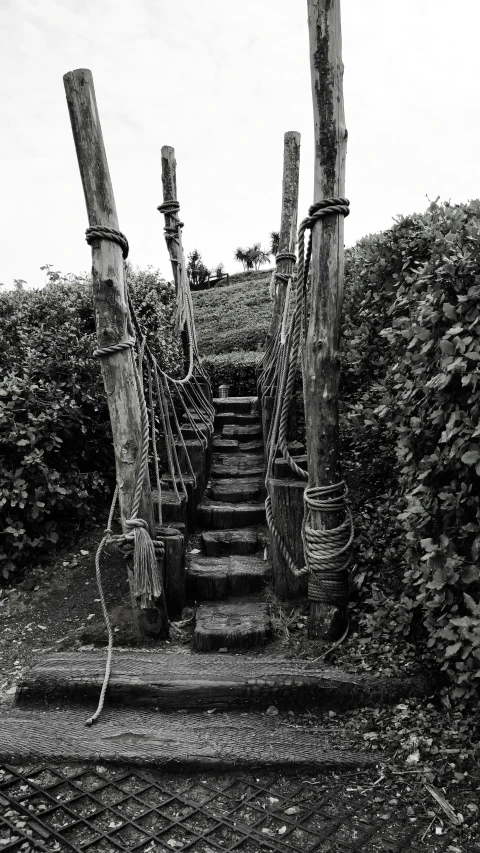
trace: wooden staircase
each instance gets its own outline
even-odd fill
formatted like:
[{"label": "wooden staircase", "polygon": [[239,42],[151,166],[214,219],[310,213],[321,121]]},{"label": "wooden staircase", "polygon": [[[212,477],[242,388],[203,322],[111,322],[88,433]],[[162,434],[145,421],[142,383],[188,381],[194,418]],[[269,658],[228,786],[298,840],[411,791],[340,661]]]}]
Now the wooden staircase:
[{"label": "wooden staircase", "polygon": [[262,535],[265,531],[265,508],[264,461],[261,422],[257,410],[257,400],[253,397],[233,397],[215,400],[216,416],[211,477],[203,500],[197,509],[197,519],[203,529],[201,536],[202,555],[191,558],[187,570],[187,596],[197,602],[194,636],[194,646],[199,651],[243,649],[266,643],[270,634],[270,623],[267,604],[259,595],[271,577],[271,566],[264,558]]}]

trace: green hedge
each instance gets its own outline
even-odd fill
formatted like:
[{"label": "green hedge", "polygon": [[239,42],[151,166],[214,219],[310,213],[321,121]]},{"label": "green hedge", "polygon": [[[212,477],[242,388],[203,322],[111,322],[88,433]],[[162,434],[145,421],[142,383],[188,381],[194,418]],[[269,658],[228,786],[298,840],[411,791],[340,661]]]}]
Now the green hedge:
[{"label": "green hedge", "polygon": [[220,355],[213,355],[202,359],[202,363],[210,377],[214,396],[218,396],[218,389],[221,384],[229,384],[231,396],[253,396],[257,394],[256,383],[256,366],[260,362],[262,353],[256,351],[252,352],[237,351]]},{"label": "green hedge", "polygon": [[[114,482],[114,462],[109,420],[98,360],[92,354],[95,344],[94,324],[90,281],[73,278],[60,281],[44,289],[0,294],[0,579],[7,581],[27,567],[33,567],[61,543],[78,534],[79,529],[90,525],[99,508],[104,510]],[[170,370],[178,369],[180,352],[170,330],[173,301],[172,289],[155,270],[135,271],[128,266],[128,277],[133,301],[144,326],[149,329],[159,361]]]},{"label": "green hedge", "polygon": [[404,575],[397,600],[374,601],[367,622],[375,637],[422,628],[427,645],[441,663],[452,684],[451,697],[461,705],[477,694],[479,684],[480,640],[480,426],[479,364],[480,360],[480,201],[457,206],[432,204],[425,214],[402,218],[388,231],[362,240],[347,254],[343,393],[345,417],[355,434],[354,443],[373,436],[389,477],[394,475],[397,483],[391,492],[391,539]]}]

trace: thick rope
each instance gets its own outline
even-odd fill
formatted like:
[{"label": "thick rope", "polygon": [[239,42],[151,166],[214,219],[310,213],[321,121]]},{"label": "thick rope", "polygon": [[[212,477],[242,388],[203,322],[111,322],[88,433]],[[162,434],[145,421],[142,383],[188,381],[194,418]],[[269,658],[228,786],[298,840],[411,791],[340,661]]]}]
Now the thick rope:
[{"label": "thick rope", "polygon": [[[343,480],[330,486],[306,488],[304,494],[304,519],[302,527],[302,537],[307,568],[309,572],[308,593],[309,600],[345,607],[349,599],[348,569],[352,561],[351,547],[354,535],[352,516],[346,501],[347,488]],[[326,517],[345,515],[344,519],[339,526],[319,528],[312,526],[312,516],[314,512],[322,514]]]},{"label": "thick rope", "polygon": [[96,239],[103,239],[118,244],[122,250],[123,259],[126,260],[129,253],[129,245],[126,236],[121,232],[115,229],[105,226],[94,225],[86,229],[86,241],[90,246]]}]

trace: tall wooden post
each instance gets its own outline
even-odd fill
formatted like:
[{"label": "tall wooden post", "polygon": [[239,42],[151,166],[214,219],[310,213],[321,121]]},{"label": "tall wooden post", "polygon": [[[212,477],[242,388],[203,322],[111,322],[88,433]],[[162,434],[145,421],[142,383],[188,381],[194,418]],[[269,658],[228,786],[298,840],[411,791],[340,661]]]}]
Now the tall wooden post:
[{"label": "tall wooden post", "polygon": [[[344,217],[336,215],[321,219],[314,225],[311,264],[311,307],[306,344],[306,428],[309,487],[327,486],[341,481],[339,453],[338,398],[340,372],[339,350],[344,274]],[[314,204],[326,198],[344,197],[347,132],[345,125],[343,97],[343,66],[341,52],[340,0],[307,0],[315,138]],[[337,639],[344,632],[347,622],[346,606],[324,601],[312,601],[309,626],[310,635],[328,640]],[[331,529],[344,522],[344,518],[314,510],[312,514],[312,528],[317,529]]]},{"label": "tall wooden post", "polygon": [[[280,274],[290,276],[294,265],[293,259],[280,257],[281,255],[295,252],[298,206],[300,151],[300,133],[289,131],[284,134],[284,150],[282,192],[281,225],[280,224],[277,270]],[[279,279],[276,286],[273,303],[272,317],[266,341],[267,345],[274,337],[281,323],[286,293],[287,283]]]},{"label": "tall wooden post", "polygon": [[[171,263],[175,288],[178,294],[180,284],[181,266],[184,261],[181,232],[178,224],[179,218],[177,212],[165,210],[165,238]],[[175,149],[170,146],[163,146],[161,150],[162,183],[164,203],[173,202],[178,202],[177,193]],[[182,330],[181,335],[185,366],[188,370],[188,336],[186,330]]]},{"label": "tall wooden post", "polygon": [[[72,129],[90,226],[104,226],[119,230],[119,224],[96,101],[92,73],[86,69],[78,69],[63,76]],[[130,518],[140,460],[142,429],[140,408],[131,349],[124,349],[101,358],[101,366],[111,422],[122,523],[125,533],[125,520]],[[92,243],[93,298],[98,345],[102,348],[123,342],[131,338],[128,307],[126,301],[123,258],[120,246],[108,240],[96,239]],[[140,610],[132,597],[134,616],[141,634],[156,636],[168,635],[168,622],[164,597],[157,602],[155,608]],[[154,515],[149,478],[146,474],[139,514],[148,524],[150,535],[155,538]]]}]

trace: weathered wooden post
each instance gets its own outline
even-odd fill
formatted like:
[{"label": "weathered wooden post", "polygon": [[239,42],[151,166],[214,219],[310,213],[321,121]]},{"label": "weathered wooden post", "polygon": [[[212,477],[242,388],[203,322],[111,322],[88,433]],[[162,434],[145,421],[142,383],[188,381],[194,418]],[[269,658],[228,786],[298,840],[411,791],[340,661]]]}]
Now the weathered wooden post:
[{"label": "weathered wooden post", "polygon": [[[119,350],[101,357],[101,366],[111,422],[122,525],[125,533],[125,521],[130,518],[140,461],[142,442],[142,420],[132,350],[128,343],[131,338],[128,307],[126,300],[122,248],[115,241],[95,237],[91,242],[92,254],[93,297],[98,345],[102,349],[117,344]],[[90,227],[97,226],[119,230],[115,201],[107,161],[91,72],[86,69],[78,69],[63,76],[69,112]],[[132,593],[133,614],[141,635],[168,636],[168,621],[164,596],[157,600],[154,608],[140,609]],[[149,477],[146,473],[138,517],[147,522],[150,536],[155,539],[155,525]],[[134,576],[129,568],[128,572],[131,590]]]},{"label": "weathered wooden post", "polygon": [[295,250],[297,226],[299,182],[300,150],[300,132],[289,131],[284,134],[284,148],[281,219],[278,250],[276,258],[277,277],[270,326],[267,335],[266,346],[274,338],[282,320],[288,278],[292,272],[295,261]]},{"label": "weathered wooden post", "polygon": [[[165,238],[171,263],[175,287],[177,295],[181,286],[182,265],[186,263],[183,250],[181,229],[182,224],[179,220],[178,214],[179,206],[177,194],[176,166],[175,151],[172,146],[163,146],[161,150],[162,183],[163,193],[163,204],[159,205],[159,211],[163,212],[165,219]],[[182,332],[182,343],[184,355],[185,369],[188,370],[189,360],[189,354],[188,334],[186,328]],[[201,387],[207,399],[211,402],[212,398],[210,386],[201,376],[197,376],[196,381]],[[210,437],[206,454],[207,470],[210,466],[211,443]],[[202,446],[198,440],[198,448]],[[186,433],[184,438],[190,438]],[[186,276],[186,269],[182,272]]]},{"label": "weathered wooden post", "polygon": [[[177,295],[181,285],[182,265],[185,261],[183,251],[181,232],[182,224],[179,220],[178,213],[179,207],[177,195],[176,170],[176,162],[174,148],[170,146],[163,146],[161,150],[162,183],[163,191],[163,204],[157,209],[164,213],[165,223],[164,233],[172,268],[173,278]],[[185,366],[188,370],[188,337],[186,329],[182,329],[181,335]]]},{"label": "weathered wooden post", "polygon": [[[324,498],[311,504],[311,529],[322,539],[323,531],[337,531],[338,541],[348,539],[349,515],[344,503],[344,493],[339,456],[338,401],[340,370],[339,349],[344,273],[344,215],[336,213],[317,220],[314,225],[311,264],[311,307],[306,343],[306,425],[309,489],[334,486],[331,492],[322,492]],[[307,0],[315,138],[314,205],[325,199],[343,199],[345,188],[345,168],[347,133],[344,116],[341,40],[340,0]],[[310,636],[331,640],[341,637],[347,624],[348,582],[348,549],[342,556],[337,556],[335,568],[326,556],[318,574],[309,576],[309,595],[311,602],[309,629]],[[334,540],[323,549],[328,552]]]},{"label": "weathered wooden post", "polygon": [[[266,337],[265,348],[267,352],[272,343],[282,322],[288,279],[292,272],[295,261],[295,249],[298,211],[299,175],[300,153],[300,136],[298,132],[289,131],[284,134],[284,148],[282,190],[281,221],[279,236],[279,244],[276,261],[275,288],[273,298],[272,314],[269,329]],[[262,421],[262,428],[265,444],[267,441],[274,409],[274,397],[270,395],[259,396],[259,405]]]}]

